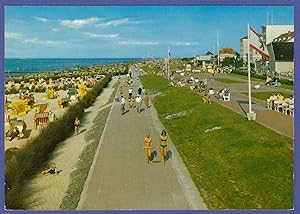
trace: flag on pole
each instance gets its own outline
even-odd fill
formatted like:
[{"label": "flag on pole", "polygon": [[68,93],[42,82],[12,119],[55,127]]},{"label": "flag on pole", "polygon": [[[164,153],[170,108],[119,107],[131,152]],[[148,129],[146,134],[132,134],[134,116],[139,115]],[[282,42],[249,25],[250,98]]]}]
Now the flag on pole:
[{"label": "flag on pole", "polygon": [[267,47],[262,40],[262,39],[259,34],[255,32],[253,28],[249,27],[249,47],[255,50],[261,55],[266,58],[270,58],[270,56]]},{"label": "flag on pole", "polygon": [[170,56],[171,52],[170,54],[170,48],[168,48],[168,63],[170,63],[170,62],[171,54]]}]

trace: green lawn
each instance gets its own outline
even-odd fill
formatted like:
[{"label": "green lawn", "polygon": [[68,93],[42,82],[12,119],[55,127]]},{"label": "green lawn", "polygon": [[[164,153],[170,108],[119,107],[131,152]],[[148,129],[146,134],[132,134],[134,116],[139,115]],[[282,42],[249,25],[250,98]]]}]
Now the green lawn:
[{"label": "green lawn", "polygon": [[[228,75],[238,77],[244,80],[248,80],[248,76],[241,75],[233,73],[229,73]],[[263,83],[266,81],[261,79],[260,79],[252,77],[251,76],[251,81],[254,81]]]},{"label": "green lawn", "polygon": [[[168,81],[160,77],[152,75],[147,75],[140,78],[145,88],[151,93],[162,92],[166,96],[156,96],[153,101],[159,117],[166,129],[190,173],[191,176],[208,208],[213,209],[291,209],[293,205],[293,151],[289,148],[293,148],[293,141],[253,121],[248,121],[243,117],[216,103],[203,104],[200,96],[187,88],[167,87]],[[189,112],[184,116],[167,120],[164,116],[183,111]],[[222,129],[207,132],[203,131],[217,126]]]},{"label": "green lawn", "polygon": [[[292,90],[294,89],[294,86],[293,85],[281,84],[281,86],[276,87],[277,88],[282,88]],[[246,76],[241,75],[232,73],[229,73],[229,75],[233,76],[238,77],[244,80],[248,80],[248,77]],[[261,84],[265,84],[265,80],[260,79],[252,77],[251,76],[251,81],[253,81]],[[275,89],[275,85],[274,87]]]},{"label": "green lawn", "polygon": [[[262,100],[266,100],[265,101],[272,95],[272,92],[253,92],[251,93],[252,97]],[[285,92],[281,94],[286,98],[288,98],[292,96],[293,95],[292,93],[288,93]],[[245,93],[241,93],[248,96],[248,94],[246,91]],[[278,92],[278,91],[274,91],[274,92],[277,96]]]},{"label": "green lawn", "polygon": [[239,81],[225,78],[214,78],[214,80],[219,82],[231,84],[232,83],[245,83],[243,81]]},{"label": "green lawn", "polygon": [[149,65],[145,65],[141,67],[143,68],[142,69],[146,72],[152,74],[157,74],[159,71],[159,69],[155,67],[151,68]]}]

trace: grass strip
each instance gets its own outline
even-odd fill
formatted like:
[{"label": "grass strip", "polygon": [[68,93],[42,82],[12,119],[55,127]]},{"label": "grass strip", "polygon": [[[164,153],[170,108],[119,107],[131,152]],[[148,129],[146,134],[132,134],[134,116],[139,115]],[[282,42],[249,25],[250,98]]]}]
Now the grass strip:
[{"label": "grass strip", "polygon": [[[251,95],[252,97],[262,100],[266,101],[272,94],[272,92],[252,92]],[[284,92],[280,94],[282,94],[285,98],[288,98],[292,96],[294,94],[290,93]],[[279,92],[280,91],[275,91],[273,92],[277,95]],[[241,93],[248,96],[248,93],[247,92],[243,92],[245,93]]]},{"label": "grass strip", "polygon": [[214,78],[214,80],[219,82],[231,84],[232,83],[245,83],[243,81],[239,81],[225,78]]},{"label": "grass strip", "polygon": [[[162,92],[165,96],[155,96],[153,103],[160,119],[166,128],[168,133],[172,138],[174,144],[185,164],[206,205],[211,209],[293,209],[293,151],[289,148],[293,148],[293,141],[254,121],[248,121],[240,115],[214,102],[210,104],[203,104],[201,97],[187,88],[168,87],[168,81],[160,77],[152,75],[140,77],[143,84],[147,90],[156,93]],[[183,116],[169,119],[165,116],[174,114],[179,112],[188,112]]]},{"label": "grass strip", "polygon": [[65,195],[60,206],[60,209],[76,209],[77,206],[80,199],[81,193],[83,189],[92,163],[99,143],[102,134],[105,126],[106,121],[108,117],[111,106],[100,111],[95,118],[93,122],[93,127],[87,132],[85,136],[85,141],[89,144],[87,144],[82,152],[76,165],[76,169],[70,174],[70,179],[71,181],[69,185]]},{"label": "grass strip", "polygon": [[150,67],[149,65],[145,65],[141,67],[143,68],[142,69],[146,72],[150,74],[158,74],[159,73],[159,69],[158,68],[154,66],[155,67]]},{"label": "grass strip", "polygon": [[[292,90],[294,89],[294,87],[292,83],[288,84],[286,84],[282,83],[281,86],[277,86],[278,88],[282,88]],[[244,80],[248,80],[248,77],[244,75],[234,73],[230,73],[227,75],[238,77]],[[265,84],[265,79],[261,79],[257,78],[251,76],[251,81],[256,82],[261,84]],[[279,80],[279,82],[281,82],[284,80]]]}]

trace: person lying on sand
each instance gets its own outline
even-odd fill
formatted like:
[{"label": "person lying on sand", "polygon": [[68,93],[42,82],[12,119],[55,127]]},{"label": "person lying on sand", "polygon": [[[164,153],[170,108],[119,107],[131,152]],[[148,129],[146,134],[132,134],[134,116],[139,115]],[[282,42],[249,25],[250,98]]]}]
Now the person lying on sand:
[{"label": "person lying on sand", "polygon": [[57,174],[60,172],[56,171],[56,165],[57,164],[53,163],[49,166],[51,167],[46,171],[43,171],[42,174],[46,176],[50,174]]}]

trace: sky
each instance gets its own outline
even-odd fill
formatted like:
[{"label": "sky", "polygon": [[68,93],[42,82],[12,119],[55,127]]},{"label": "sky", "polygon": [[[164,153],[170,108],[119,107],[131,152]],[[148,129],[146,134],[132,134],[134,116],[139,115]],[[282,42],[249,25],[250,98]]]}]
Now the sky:
[{"label": "sky", "polygon": [[4,11],[5,45],[4,58],[136,58],[140,58],[152,56],[159,57],[166,57],[168,48],[170,48],[172,57],[188,57],[204,54],[208,51],[217,53],[217,33],[219,40],[219,48],[231,48],[240,53],[240,39],[247,34],[247,23],[261,34],[261,26],[268,24],[294,24],[294,8],[290,6],[6,6]]}]

